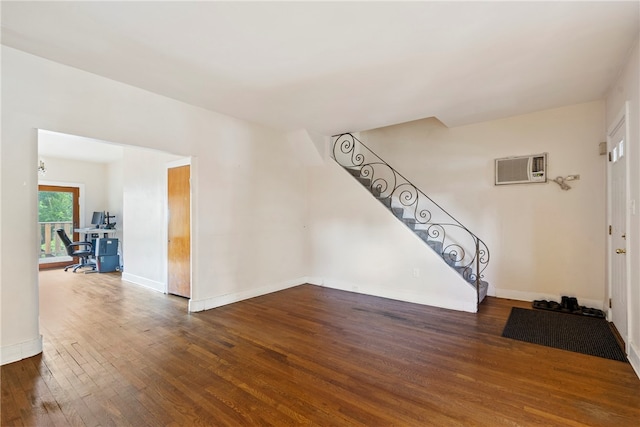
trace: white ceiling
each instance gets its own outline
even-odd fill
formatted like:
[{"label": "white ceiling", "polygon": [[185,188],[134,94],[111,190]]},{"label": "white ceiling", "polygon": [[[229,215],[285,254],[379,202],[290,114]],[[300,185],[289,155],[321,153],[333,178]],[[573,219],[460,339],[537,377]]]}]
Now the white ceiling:
[{"label": "white ceiling", "polygon": [[618,75],[639,32],[640,1],[619,2],[456,2],[119,2],[2,2],[2,44],[208,109],[285,130],[306,129],[324,134],[370,129],[428,117],[436,117],[450,127],[600,99]]},{"label": "white ceiling", "polygon": [[122,146],[115,144],[89,138],[44,130],[38,130],[38,154],[41,160],[45,161],[49,158],[61,158],[73,160],[94,162],[99,163],[109,163],[121,159],[123,156],[124,150]]}]

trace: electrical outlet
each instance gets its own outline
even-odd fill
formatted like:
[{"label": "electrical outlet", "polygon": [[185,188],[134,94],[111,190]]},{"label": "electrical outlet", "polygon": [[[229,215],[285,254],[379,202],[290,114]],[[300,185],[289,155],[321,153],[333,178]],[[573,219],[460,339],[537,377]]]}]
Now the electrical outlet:
[{"label": "electrical outlet", "polygon": [[578,180],[580,179],[580,175],[578,174],[574,174],[576,175],[568,175],[565,179],[565,181],[569,181]]}]

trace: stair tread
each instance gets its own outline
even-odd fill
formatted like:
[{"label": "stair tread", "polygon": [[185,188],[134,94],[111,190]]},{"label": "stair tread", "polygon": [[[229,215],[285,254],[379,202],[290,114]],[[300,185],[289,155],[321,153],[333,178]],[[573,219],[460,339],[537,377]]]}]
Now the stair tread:
[{"label": "stair tread", "polygon": [[388,208],[391,208],[391,199],[387,197],[376,197],[378,201],[379,200],[382,203]]},{"label": "stair tread", "polygon": [[355,177],[359,177],[361,175],[361,171],[360,169],[352,168],[345,167],[344,169],[346,170]]}]

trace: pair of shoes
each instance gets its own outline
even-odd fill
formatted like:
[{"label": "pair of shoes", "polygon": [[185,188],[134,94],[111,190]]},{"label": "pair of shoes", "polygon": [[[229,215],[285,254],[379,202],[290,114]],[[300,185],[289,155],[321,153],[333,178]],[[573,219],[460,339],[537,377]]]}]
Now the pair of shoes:
[{"label": "pair of shoes", "polygon": [[577,298],[573,297],[569,297],[568,302],[569,308],[572,313],[582,313],[582,309],[580,305],[578,303]]},{"label": "pair of shoes", "polygon": [[549,309],[557,311],[561,311],[562,309],[562,305],[554,301],[550,301],[549,304]]},{"label": "pair of shoes", "polygon": [[582,313],[583,315],[592,317],[601,318],[605,318],[605,315],[603,311],[598,309],[585,307],[581,307]]},{"label": "pair of shoes", "polygon": [[534,307],[532,308],[544,309],[548,309],[549,307],[549,302],[545,300],[534,300],[532,306]]},{"label": "pair of shoes", "polygon": [[563,311],[571,312],[574,313],[578,313],[582,311],[582,309],[578,303],[577,298],[573,297],[566,296],[562,296],[561,299],[561,307]]}]

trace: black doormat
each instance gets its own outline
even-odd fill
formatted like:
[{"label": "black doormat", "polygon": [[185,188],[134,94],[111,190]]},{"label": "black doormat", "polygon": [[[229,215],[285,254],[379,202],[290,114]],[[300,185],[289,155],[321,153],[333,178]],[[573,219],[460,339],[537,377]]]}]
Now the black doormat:
[{"label": "black doormat", "polygon": [[532,310],[513,307],[501,336],[518,340],[599,357],[626,362],[626,357],[619,345],[608,323],[605,319],[578,316],[548,311]]}]

